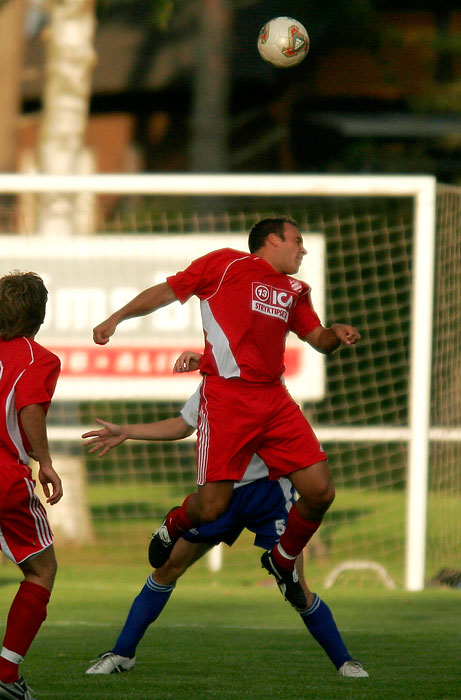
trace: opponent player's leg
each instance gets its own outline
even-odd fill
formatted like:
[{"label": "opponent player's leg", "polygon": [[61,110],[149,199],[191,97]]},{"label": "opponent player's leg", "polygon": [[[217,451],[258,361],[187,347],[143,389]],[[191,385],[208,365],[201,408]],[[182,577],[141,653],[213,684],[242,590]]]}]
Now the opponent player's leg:
[{"label": "opponent player's leg", "polygon": [[150,575],[140,592],[133,602],[121,632],[112,650],[101,654],[98,660],[85,673],[90,675],[99,674],[107,674],[132,670],[136,662],[136,649],[147,629],[160,615],[168,602],[178,580],[190,566],[203,556],[212,546],[204,543],[191,543],[181,538],[175,543],[170,557],[166,563]]},{"label": "opponent player's leg", "polygon": [[330,608],[318,595],[310,590],[304,576],[303,552],[297,557],[295,566],[298,572],[299,582],[306,596],[307,606],[306,610],[299,613],[302,620],[311,635],[324,650],[335,667],[342,676],[355,677],[368,677],[368,673],[364,669],[362,663],[352,658],[339,631]]},{"label": "opponent player's leg", "polygon": [[[24,576],[23,580],[9,610],[5,635],[3,641],[0,659],[0,681],[5,684],[15,684],[19,677],[19,665],[23,660],[47,614],[47,606],[53,586],[57,569],[57,565],[53,546],[51,545],[39,553],[18,564]],[[17,692],[22,692],[20,687]]]},{"label": "opponent player's leg", "polygon": [[209,482],[197,487],[197,493],[188,495],[182,505],[174,508],[168,513],[158,530],[153,534],[149,549],[149,562],[153,568],[160,568],[168,559],[175,543],[186,532],[194,527],[215,521],[226,509],[232,496],[234,482],[229,480]]},{"label": "opponent player's leg", "polygon": [[[278,542],[285,529],[289,513],[295,501],[293,490],[285,478],[279,481],[262,480],[238,489],[240,498],[236,505],[240,506],[239,522],[255,533],[255,545],[270,551]],[[297,610],[307,629],[324,650],[341,675],[365,676],[367,675],[360,663],[352,660],[337,627],[330,609],[315,593],[311,592],[304,576],[303,552],[296,557],[295,568],[298,584],[304,595],[304,606]],[[285,584],[279,586],[283,595],[287,598]]]}]

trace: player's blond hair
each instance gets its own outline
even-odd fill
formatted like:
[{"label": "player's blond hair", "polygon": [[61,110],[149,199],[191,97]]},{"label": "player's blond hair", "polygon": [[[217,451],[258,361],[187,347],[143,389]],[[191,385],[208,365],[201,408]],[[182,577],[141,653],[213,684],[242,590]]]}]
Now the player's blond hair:
[{"label": "player's blond hair", "polygon": [[9,340],[23,336],[32,337],[37,333],[44,320],[48,293],[43,281],[39,275],[33,272],[22,272],[18,270],[14,270],[0,278],[0,339]]}]

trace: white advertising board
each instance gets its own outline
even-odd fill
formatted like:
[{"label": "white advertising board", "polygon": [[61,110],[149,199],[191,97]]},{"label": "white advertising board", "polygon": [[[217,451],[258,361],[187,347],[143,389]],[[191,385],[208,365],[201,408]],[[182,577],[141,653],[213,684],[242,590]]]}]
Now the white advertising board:
[{"label": "white advertising board", "polygon": [[[178,355],[185,349],[202,351],[203,341],[199,302],[195,297],[183,305],[174,303],[147,316],[122,322],[107,346],[96,346],[92,340],[92,328],[144,289],[164,280],[167,276],[185,268],[194,259],[215,249],[226,247],[247,251],[247,237],[243,235],[205,234],[131,235],[127,234],[66,238],[27,236],[0,236],[0,273],[4,274],[14,269],[35,271],[43,277],[49,292],[46,320],[36,340],[52,350],[61,358],[62,370],[55,397],[62,400],[126,399],[185,400],[195,389],[199,380],[198,373],[172,375],[172,366]],[[324,357],[291,334],[287,339],[285,379],[292,395],[299,401],[319,400],[323,397],[325,380]],[[314,307],[324,321],[324,239],[322,234],[303,234],[304,244],[308,252],[298,276],[311,284]]]}]

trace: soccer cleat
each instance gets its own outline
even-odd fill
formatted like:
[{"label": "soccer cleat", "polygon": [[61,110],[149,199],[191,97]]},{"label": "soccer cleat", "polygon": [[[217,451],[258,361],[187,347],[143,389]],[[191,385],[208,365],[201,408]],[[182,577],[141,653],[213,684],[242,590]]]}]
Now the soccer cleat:
[{"label": "soccer cleat", "polygon": [[358,660],[350,659],[345,662],[338,670],[339,675],[347,677],[369,677],[368,673],[363,667],[362,663]]},{"label": "soccer cleat", "polygon": [[302,612],[307,609],[307,603],[305,594],[299,582],[296,566],[293,570],[288,570],[278,566],[273,559],[270,551],[265,551],[261,558],[261,564],[269,573],[275,577],[279,589],[284,597],[298,612]]},{"label": "soccer cleat", "polygon": [[161,525],[153,535],[149,545],[148,556],[149,562],[153,568],[159,568],[169,559],[171,552],[178,537],[173,539],[170,535],[166,523],[168,517],[172,511],[176,510],[180,506],[175,506],[166,515]]},{"label": "soccer cleat", "polygon": [[108,675],[114,673],[120,673],[132,670],[136,663],[136,657],[130,658],[121,656],[109,651],[101,654],[93,665],[89,667],[85,673],[88,675],[99,674]]},{"label": "soccer cleat", "polygon": [[0,698],[3,698],[11,700],[34,700],[30,689],[23,678],[19,677],[17,681],[13,683],[5,683],[0,680]]}]

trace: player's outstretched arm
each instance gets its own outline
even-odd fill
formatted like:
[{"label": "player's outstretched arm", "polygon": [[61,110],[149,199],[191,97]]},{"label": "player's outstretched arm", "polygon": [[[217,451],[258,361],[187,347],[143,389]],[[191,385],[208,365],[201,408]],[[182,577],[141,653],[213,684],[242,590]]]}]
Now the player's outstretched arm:
[{"label": "player's outstretched arm", "polygon": [[303,339],[307,342],[319,352],[325,354],[329,354],[335,351],[341,344],[350,345],[356,344],[362,337],[356,328],[347,324],[337,323],[326,329],[320,325]]},{"label": "player's outstretched arm", "polygon": [[96,419],[102,427],[85,433],[81,436],[86,441],[83,447],[89,447],[89,453],[98,452],[98,457],[102,457],[111,449],[128,439],[156,441],[172,441],[182,439],[192,434],[194,430],[181,416],[171,418],[153,423],[143,424],[119,425],[110,423],[101,419]]},{"label": "player's outstretched arm", "polygon": [[49,450],[46,426],[46,414],[42,405],[38,404],[32,404],[22,408],[20,412],[20,418],[23,429],[28,440],[31,446],[31,453],[38,462],[39,466],[38,478],[42,486],[46,499],[47,503],[53,505],[61,499],[63,494],[62,483],[60,478],[52,466],[52,462]]},{"label": "player's outstretched arm", "polygon": [[136,317],[146,315],[177,300],[177,298],[168,282],[164,282],[147,289],[142,292],[120,309],[115,312],[104,321],[93,329],[93,339],[96,344],[104,345],[108,343],[110,338],[114,333],[119,323],[125,320]]},{"label": "player's outstretched arm", "polygon": [[91,454],[99,451],[98,457],[102,457],[111,449],[122,443],[127,439],[122,430],[122,426],[105,421],[97,417],[96,420],[100,424],[100,428],[87,432],[82,435],[82,438],[87,439],[83,446],[91,448],[87,451]]}]

